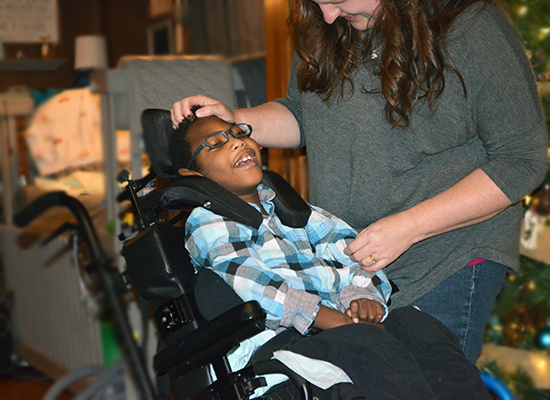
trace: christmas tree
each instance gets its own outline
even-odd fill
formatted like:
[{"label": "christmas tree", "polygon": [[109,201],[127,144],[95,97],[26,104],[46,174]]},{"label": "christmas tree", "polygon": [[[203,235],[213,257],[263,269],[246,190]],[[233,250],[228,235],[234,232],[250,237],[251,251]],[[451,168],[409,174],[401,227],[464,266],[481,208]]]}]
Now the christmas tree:
[{"label": "christmas tree", "polygon": [[[524,354],[538,354],[550,357],[550,264],[521,255],[518,275],[509,274],[492,313],[490,325],[486,333],[486,343],[529,352]],[[550,0],[502,0],[515,27],[523,37],[528,55],[531,61],[534,73],[539,83],[542,104],[546,117],[547,129],[550,137]],[[482,367],[505,382],[518,400],[550,399],[550,391],[535,387],[530,375],[520,368],[514,371],[505,370],[496,362],[489,362]],[[525,216],[541,220],[546,226],[550,225],[550,167],[543,184],[523,200]],[[539,243],[537,245],[550,247],[550,243]],[[522,238],[526,238],[530,231],[526,230]],[[550,372],[550,364],[543,367]]]},{"label": "christmas tree", "polygon": [[531,55],[531,59],[534,72],[537,77],[546,72],[550,71],[549,59],[550,51],[550,2],[547,0],[502,0],[503,5],[507,10],[514,25],[525,41],[527,52]]}]

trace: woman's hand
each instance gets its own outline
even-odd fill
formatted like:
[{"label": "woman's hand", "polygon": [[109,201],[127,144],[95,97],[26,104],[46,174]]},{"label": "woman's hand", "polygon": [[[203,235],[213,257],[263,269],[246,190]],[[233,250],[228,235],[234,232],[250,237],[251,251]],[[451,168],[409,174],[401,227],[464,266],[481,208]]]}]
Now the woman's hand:
[{"label": "woman's hand", "polygon": [[441,234],[485,221],[501,212],[512,204],[510,200],[494,182],[481,169],[477,169],[450,188],[433,197],[423,201],[405,211],[383,218],[364,229],[350,245],[345,249],[345,253],[361,264],[364,270],[371,271],[377,271],[387,266],[394,261],[414,244],[422,240]]},{"label": "woman's hand", "polygon": [[191,107],[197,105],[203,106],[195,112],[197,117],[216,116],[230,124],[241,123],[250,124],[253,128],[252,138],[261,146],[271,148],[296,148],[300,143],[300,132],[297,120],[292,113],[284,106],[276,102],[270,102],[254,107],[235,110],[230,110],[223,102],[200,95],[195,95],[176,102],[172,105],[171,112],[172,124],[175,130],[183,120],[192,116]]},{"label": "woman's hand", "polygon": [[175,130],[185,118],[190,118],[194,115],[191,111],[191,107],[197,105],[203,106],[202,108],[196,111],[197,117],[205,117],[214,115],[229,123],[235,123],[236,118],[233,112],[223,103],[217,100],[209,98],[203,95],[195,95],[183,99],[174,103],[170,111],[173,127]]},{"label": "woman's hand", "polygon": [[360,264],[364,270],[372,272],[377,271],[387,266],[394,261],[411,247],[418,239],[416,236],[416,224],[404,217],[402,213],[398,213],[381,219],[369,226],[359,233],[355,240],[354,239],[343,252]]},{"label": "woman's hand", "polygon": [[377,301],[363,298],[364,299],[360,299],[351,301],[350,305],[347,311],[346,310],[346,315],[352,319],[354,323],[364,322],[379,323],[384,316],[385,312],[383,305]]}]

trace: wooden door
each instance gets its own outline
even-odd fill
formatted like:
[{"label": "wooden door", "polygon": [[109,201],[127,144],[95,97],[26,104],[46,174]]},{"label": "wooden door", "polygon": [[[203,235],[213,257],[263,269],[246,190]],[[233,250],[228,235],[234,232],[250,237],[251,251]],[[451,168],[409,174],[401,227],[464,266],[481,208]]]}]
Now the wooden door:
[{"label": "wooden door", "polygon": [[[294,50],[287,23],[289,6],[289,0],[264,0],[266,69],[267,89],[267,100],[270,101],[285,96],[290,75]],[[304,149],[289,150],[269,149],[269,169],[278,173],[288,180],[303,198],[308,200],[307,160]]]}]

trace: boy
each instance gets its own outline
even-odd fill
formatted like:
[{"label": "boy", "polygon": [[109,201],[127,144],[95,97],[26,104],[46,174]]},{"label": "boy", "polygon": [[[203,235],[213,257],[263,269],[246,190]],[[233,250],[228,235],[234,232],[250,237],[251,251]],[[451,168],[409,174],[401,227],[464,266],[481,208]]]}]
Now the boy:
[{"label": "boy", "polygon": [[[343,250],[356,234],[346,223],[321,209],[311,206],[312,212],[306,228],[291,228],[283,225],[275,214],[272,201],[276,193],[261,183],[263,175],[259,147],[251,137],[252,127],[245,124],[233,125],[214,117],[183,121],[174,137],[173,151],[183,152],[187,161],[179,171],[181,175],[200,174],[216,182],[260,211],[265,219],[258,230],[224,218],[202,208],[194,209],[186,223],[186,246],[197,269],[210,268],[233,288],[244,301],[257,300],[267,313],[266,330],[243,345],[230,358],[241,357],[240,364],[232,365],[236,368],[243,366],[260,346],[278,334],[294,330],[302,334],[285,345],[284,349],[310,358],[301,360],[312,371],[326,371],[316,360],[326,361],[344,370],[353,382],[320,388],[321,384],[315,380],[314,394],[320,398],[389,399],[490,399],[476,368],[465,359],[454,336],[434,319],[409,307],[388,314],[387,303],[390,293],[390,286],[383,272],[370,273],[362,270],[359,265],[344,254]],[[264,396],[268,399],[281,399],[298,397],[291,386],[284,383],[269,390]],[[322,332],[310,336],[312,328]]]}]

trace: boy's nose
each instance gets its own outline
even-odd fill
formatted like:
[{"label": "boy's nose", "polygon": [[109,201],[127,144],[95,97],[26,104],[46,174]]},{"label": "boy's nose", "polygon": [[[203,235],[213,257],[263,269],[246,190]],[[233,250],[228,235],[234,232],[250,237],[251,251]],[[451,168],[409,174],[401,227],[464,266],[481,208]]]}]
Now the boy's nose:
[{"label": "boy's nose", "polygon": [[233,149],[237,149],[245,145],[246,143],[243,139],[231,137],[232,142],[230,144]]},{"label": "boy's nose", "polygon": [[327,24],[332,24],[339,16],[341,12],[341,10],[337,7],[332,4],[324,4],[319,6],[322,12],[324,20]]}]

